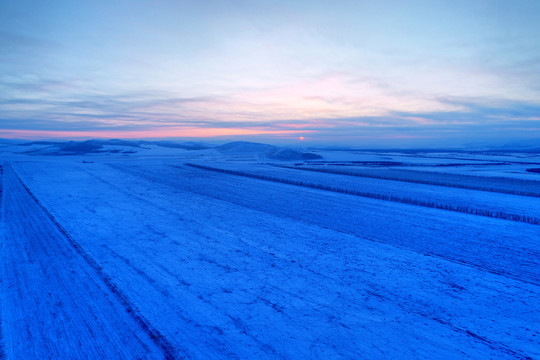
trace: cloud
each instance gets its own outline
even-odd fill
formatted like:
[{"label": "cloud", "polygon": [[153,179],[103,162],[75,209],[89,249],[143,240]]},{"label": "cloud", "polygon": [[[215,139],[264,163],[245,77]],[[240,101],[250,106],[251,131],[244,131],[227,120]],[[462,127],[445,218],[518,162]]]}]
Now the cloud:
[{"label": "cloud", "polygon": [[[487,97],[440,97],[436,99],[446,111],[383,111],[375,115],[343,116],[332,116],[332,111],[321,117],[312,117],[310,113],[287,117],[288,113],[279,109],[279,102],[264,103],[266,97],[261,98],[263,103],[239,101],[235,97],[217,96],[191,97],[173,97],[151,92],[135,92],[118,95],[96,94],[78,99],[51,100],[46,98],[21,98],[0,100],[0,106],[3,116],[0,120],[0,126],[6,136],[17,131],[40,136],[59,134],[93,137],[178,137],[247,136],[263,135],[284,137],[310,134],[309,138],[313,139],[341,141],[355,137],[367,141],[399,139],[405,140],[471,138],[480,134],[501,139],[510,134],[516,138],[528,136],[519,132],[525,129],[530,132],[540,127],[540,104],[534,102],[512,101]],[[324,98],[313,96],[305,101],[325,102]],[[339,104],[344,100],[336,98],[333,103]],[[278,106],[277,112],[272,106]],[[313,114],[322,114],[316,110]],[[294,89],[288,94],[295,94]]]},{"label": "cloud", "polygon": [[[6,52],[17,52],[23,50],[27,50],[36,51],[42,49],[48,48],[52,46],[58,46],[58,44],[53,41],[48,40],[44,40],[37,37],[29,36],[18,33],[8,32],[4,31],[0,31],[0,46],[2,49],[9,50]],[[1,52],[5,54],[5,51]]]}]

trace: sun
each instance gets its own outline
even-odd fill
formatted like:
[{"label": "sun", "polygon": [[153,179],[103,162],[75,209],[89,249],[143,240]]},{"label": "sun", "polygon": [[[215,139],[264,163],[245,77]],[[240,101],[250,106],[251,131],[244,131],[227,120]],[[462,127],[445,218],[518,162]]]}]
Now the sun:
[{"label": "sun", "polygon": [[304,141],[304,137],[302,136],[300,136],[299,139],[300,141]]}]

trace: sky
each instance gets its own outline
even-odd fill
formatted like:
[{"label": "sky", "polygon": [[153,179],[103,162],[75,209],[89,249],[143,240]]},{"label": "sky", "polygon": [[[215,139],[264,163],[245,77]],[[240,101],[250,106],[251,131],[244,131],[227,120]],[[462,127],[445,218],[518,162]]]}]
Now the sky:
[{"label": "sky", "polygon": [[0,5],[0,138],[44,139],[49,138],[150,138],[235,139],[277,142],[366,146],[461,146],[480,143],[508,143],[540,139],[540,1],[456,0],[449,1],[241,0],[200,1],[164,0],[101,0],[85,1],[1,0]]}]

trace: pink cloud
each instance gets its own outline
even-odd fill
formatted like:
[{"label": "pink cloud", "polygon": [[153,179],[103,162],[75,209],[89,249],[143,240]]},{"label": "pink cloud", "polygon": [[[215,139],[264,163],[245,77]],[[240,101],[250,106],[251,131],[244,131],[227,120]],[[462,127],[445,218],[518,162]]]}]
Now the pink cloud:
[{"label": "pink cloud", "polygon": [[34,139],[47,138],[165,138],[184,137],[207,138],[223,136],[250,135],[291,135],[301,133],[314,132],[311,130],[283,130],[261,129],[237,128],[165,128],[130,131],[63,131],[41,130],[4,130],[0,129],[0,136],[6,138]]}]

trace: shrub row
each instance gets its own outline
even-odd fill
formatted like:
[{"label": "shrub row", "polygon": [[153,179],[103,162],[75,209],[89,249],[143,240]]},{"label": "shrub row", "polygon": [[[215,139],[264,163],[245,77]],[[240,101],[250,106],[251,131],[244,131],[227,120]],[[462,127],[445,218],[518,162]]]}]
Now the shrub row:
[{"label": "shrub row", "polygon": [[[284,165],[274,165],[274,166],[283,168],[299,170],[343,175],[368,178],[406,182],[440,186],[466,189],[502,193],[532,197],[540,197],[540,193],[523,191],[505,188],[496,188],[485,186],[468,184],[450,183],[433,180],[411,179],[386,175],[366,174],[337,169],[310,168],[306,167],[299,167]],[[516,185],[522,185],[523,181],[519,179],[516,180],[512,179],[508,179],[497,177],[492,178],[499,180],[505,179],[510,183],[516,183]],[[484,179],[492,179],[488,177],[477,177]]]},{"label": "shrub row", "polygon": [[381,194],[364,192],[336,187],[322,184],[308,183],[302,181],[279,178],[270,176],[243,172],[243,171],[230,170],[189,163],[185,164],[191,167],[234,175],[293,185],[322,190],[359,196],[374,199],[390,201],[407,204],[440,209],[495,218],[503,219],[532,224],[540,224],[540,219],[535,217],[477,208],[472,208],[465,206],[459,206],[451,204],[397,196],[393,195]]}]

